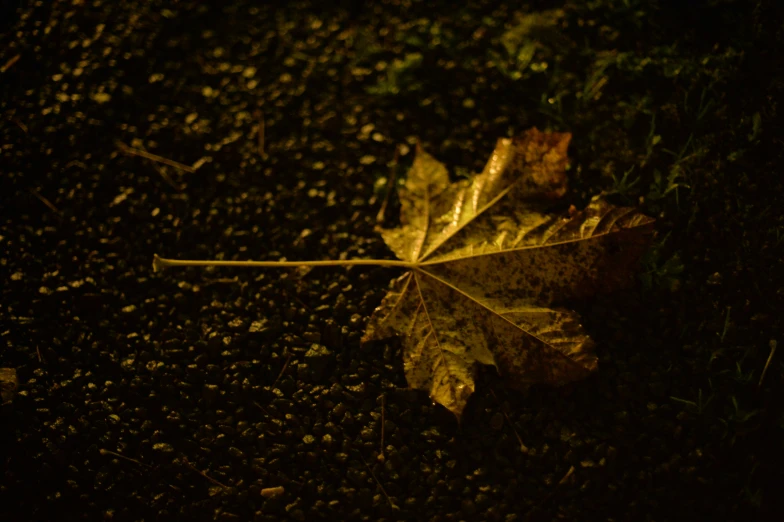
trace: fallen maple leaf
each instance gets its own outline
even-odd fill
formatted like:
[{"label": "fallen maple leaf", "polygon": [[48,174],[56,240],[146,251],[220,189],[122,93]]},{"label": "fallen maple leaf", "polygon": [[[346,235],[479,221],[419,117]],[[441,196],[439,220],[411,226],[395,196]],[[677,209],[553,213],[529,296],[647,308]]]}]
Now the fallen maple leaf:
[{"label": "fallen maple leaf", "polygon": [[597,195],[582,212],[571,209],[567,217],[541,213],[542,202],[562,196],[566,190],[566,152],[571,134],[543,132],[533,128],[518,138],[501,139],[481,175],[451,183],[445,166],[417,147],[416,157],[400,195],[401,208],[400,227],[381,230],[381,236],[401,261],[373,260],[266,262],[240,261],[186,261],[155,258],[154,269],[170,266],[323,266],[367,264],[408,268],[409,272],[396,279],[370,320],[362,344],[395,336],[401,337],[405,372],[410,388],[427,390],[433,400],[445,406],[459,418],[475,388],[474,377],[478,364],[494,365],[514,388],[536,383],[563,384],[583,378],[598,367],[592,341],[584,331],[575,312],[550,306],[621,287],[632,281],[633,269],[648,243],[654,220],[631,208],[616,208]]}]

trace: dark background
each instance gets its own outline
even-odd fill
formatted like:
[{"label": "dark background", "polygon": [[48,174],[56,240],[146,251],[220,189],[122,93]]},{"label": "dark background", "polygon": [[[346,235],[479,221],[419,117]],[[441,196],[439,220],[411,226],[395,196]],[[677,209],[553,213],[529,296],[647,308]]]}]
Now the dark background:
[{"label": "dark background", "polygon": [[[782,353],[774,353],[761,386],[761,374],[781,333],[784,227],[782,199],[782,14],[777,2],[719,1],[689,3],[642,0],[519,4],[504,2],[383,2],[376,5],[293,2],[283,9],[256,2],[74,2],[6,2],[0,22],[0,367],[16,368],[20,387],[0,416],[0,520],[554,520],[780,520],[782,471]],[[409,163],[416,138],[458,176],[480,170],[497,139],[531,127],[572,132],[570,191],[556,212],[604,190],[619,204],[638,204],[657,220],[658,235],[640,270],[638,285],[626,293],[575,304],[596,344],[601,366],[596,376],[568,388],[510,392],[486,369],[460,425],[423,393],[406,391],[398,346],[394,341],[361,349],[358,340],[395,271],[381,268],[322,268],[308,272],[239,269],[151,271],[152,256],[240,259],[392,258],[374,228],[387,176]],[[202,165],[189,174],[118,150],[117,140],[179,162]],[[258,149],[258,121],[265,120],[265,158]],[[259,490],[283,485],[283,495],[266,499]],[[385,462],[378,462],[383,432]]]}]

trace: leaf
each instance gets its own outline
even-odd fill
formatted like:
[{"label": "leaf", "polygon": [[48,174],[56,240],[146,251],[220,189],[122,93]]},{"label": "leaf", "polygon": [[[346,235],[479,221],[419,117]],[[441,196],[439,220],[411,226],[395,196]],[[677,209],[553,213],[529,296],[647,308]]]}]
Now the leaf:
[{"label": "leaf", "polygon": [[540,132],[534,128],[515,138],[500,139],[482,174],[452,182],[445,166],[417,146],[416,159],[400,192],[400,226],[379,231],[399,261],[366,259],[319,261],[212,261],[163,259],[156,255],[152,266],[156,271],[169,266],[247,266],[266,267],[374,265],[409,269],[392,282],[390,290],[370,319],[362,343],[400,336],[406,377],[410,387],[427,391],[431,398],[460,417],[475,387],[474,377],[479,364],[495,366],[511,386],[522,388],[534,383],[562,384],[584,378],[598,368],[592,341],[581,326],[578,314],[559,305],[623,287],[633,281],[632,273],[651,237],[653,220],[632,208],[615,207],[597,195],[582,212],[571,208],[567,216],[545,214],[542,206],[566,193],[567,150],[571,134]]},{"label": "leaf", "polygon": [[631,208],[616,208],[597,196],[584,211],[562,217],[539,213],[536,202],[561,196],[566,190],[565,165],[569,134],[545,133],[532,129],[519,138],[500,140],[483,172],[472,179],[450,183],[446,168],[420,148],[401,194],[401,226],[381,231],[383,239],[401,260],[411,263],[411,271],[397,279],[371,318],[363,343],[398,335],[402,341],[405,373],[410,387],[428,391],[431,397],[459,417],[475,387],[474,376],[478,364],[495,365],[512,386],[521,387],[534,383],[562,384],[583,378],[598,367],[591,340],[583,329],[575,312],[551,307],[553,303],[585,298],[598,292],[620,288],[631,281],[632,269],[645,249],[654,221]]}]

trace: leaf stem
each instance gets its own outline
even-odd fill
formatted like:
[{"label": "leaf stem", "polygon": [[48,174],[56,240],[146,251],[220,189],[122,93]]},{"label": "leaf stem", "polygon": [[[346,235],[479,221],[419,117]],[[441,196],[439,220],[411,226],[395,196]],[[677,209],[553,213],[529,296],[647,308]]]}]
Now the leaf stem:
[{"label": "leaf stem", "polygon": [[417,263],[394,260],[368,259],[330,260],[314,261],[235,261],[213,260],[185,260],[161,258],[155,253],[153,263],[153,271],[158,272],[168,267],[179,266],[199,266],[203,267],[212,266],[245,267],[258,267],[279,268],[309,266],[313,267],[320,266],[349,266],[366,265],[407,268],[412,269],[417,267]]}]

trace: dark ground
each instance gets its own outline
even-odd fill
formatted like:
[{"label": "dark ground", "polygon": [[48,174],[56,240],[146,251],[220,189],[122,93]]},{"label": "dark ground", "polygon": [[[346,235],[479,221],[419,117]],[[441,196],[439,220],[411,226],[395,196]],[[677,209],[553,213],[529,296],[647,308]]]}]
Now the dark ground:
[{"label": "dark ground", "polygon": [[[777,2],[719,1],[696,3],[598,0],[552,5],[535,2],[517,16],[507,2],[474,3],[463,9],[437,2],[388,3],[363,10],[298,2],[280,10],[241,1],[211,9],[202,2],[20,1],[4,9],[0,23],[0,213],[0,342],[0,367],[17,368],[20,387],[12,403],[2,406],[0,520],[491,520],[780,520],[784,429],[781,353],[774,353],[761,386],[760,375],[782,330],[784,241],[781,106],[784,94],[782,14]],[[535,388],[524,394],[506,390],[485,370],[461,425],[421,393],[407,392],[396,343],[362,350],[357,340],[395,272],[389,269],[315,269],[305,276],[274,270],[175,270],[153,275],[152,256],[270,260],[392,256],[373,228],[396,145],[421,142],[458,173],[481,169],[497,137],[532,127],[573,132],[570,203],[584,205],[592,193],[607,189],[619,203],[638,203],[657,220],[659,233],[634,291],[577,305],[598,345],[599,374],[568,389]],[[188,164],[203,163],[191,174],[118,152],[116,140]],[[258,153],[258,109],[264,114],[266,159]],[[265,500],[259,489],[283,485],[285,494]],[[328,355],[306,354],[313,343],[327,346]],[[377,462],[383,431],[386,462]],[[531,451],[522,453],[515,430]]]}]

